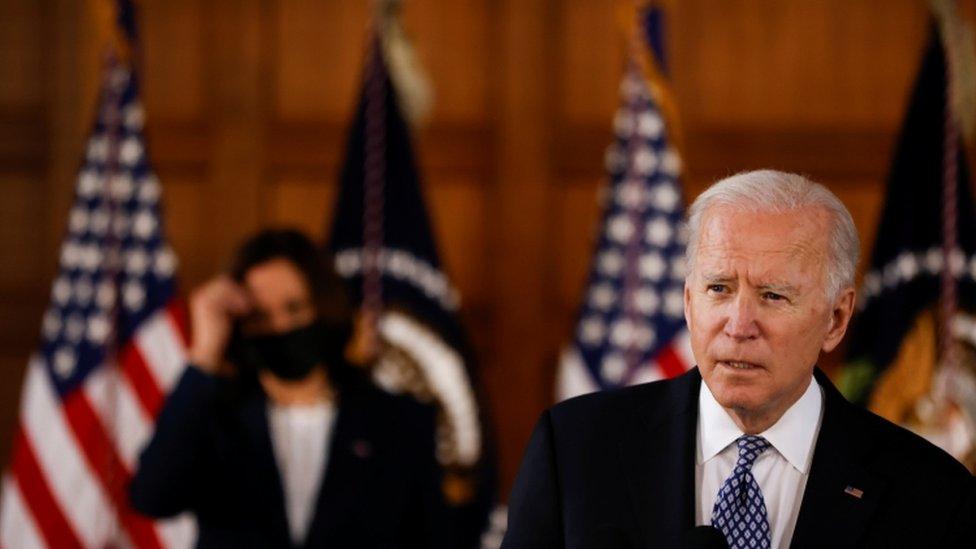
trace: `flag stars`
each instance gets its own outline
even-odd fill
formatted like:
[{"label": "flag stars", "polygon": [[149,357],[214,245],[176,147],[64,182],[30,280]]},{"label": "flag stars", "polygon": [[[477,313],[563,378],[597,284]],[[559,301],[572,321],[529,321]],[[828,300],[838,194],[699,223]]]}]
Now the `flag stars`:
[{"label": "flag stars", "polygon": [[95,300],[98,307],[103,310],[108,310],[114,307],[116,298],[116,289],[114,284],[108,280],[102,280],[98,285],[95,296]]},{"label": "flag stars", "polygon": [[667,174],[673,177],[677,177],[681,171],[682,163],[680,157],[674,149],[669,148],[662,153],[661,165],[661,169]]},{"label": "flag stars", "polygon": [[158,202],[161,192],[161,186],[158,178],[152,175],[149,175],[142,178],[138,184],[137,199],[142,203],[146,205],[152,205]]},{"label": "flag stars", "polygon": [[680,200],[680,195],[675,189],[673,185],[664,183],[658,185],[652,190],[651,197],[652,205],[657,209],[669,213],[673,212],[677,207]]},{"label": "flag stars", "polygon": [[676,319],[683,317],[684,311],[684,300],[682,288],[672,288],[665,293],[664,300],[664,310],[667,315]]},{"label": "flag stars", "polygon": [[640,209],[644,207],[646,203],[646,192],[640,180],[635,180],[631,179],[624,182],[618,189],[616,195],[618,204],[625,208],[632,209]]},{"label": "flag stars", "polygon": [[632,304],[637,311],[644,315],[651,315],[657,312],[660,305],[660,296],[656,291],[650,288],[642,288],[633,293],[632,299]]},{"label": "flag stars", "polygon": [[81,247],[78,258],[78,266],[85,270],[85,271],[94,273],[99,267],[101,263],[103,255],[102,252],[98,246],[94,244],[88,244]]},{"label": "flag stars", "polygon": [[156,217],[147,209],[142,209],[135,215],[132,228],[132,232],[139,238],[144,240],[148,240],[153,237],[157,228],[158,224]]},{"label": "flag stars", "polygon": [[63,269],[73,269],[78,265],[80,252],[78,246],[75,241],[68,239],[62,246],[60,257],[60,264]]},{"label": "flag stars", "polygon": [[62,277],[57,278],[52,287],[52,300],[59,305],[64,306],[69,302],[72,292],[71,283],[66,277],[62,276]]},{"label": "flag stars", "polygon": [[624,319],[615,321],[611,326],[610,333],[611,342],[616,346],[623,348],[630,345],[634,334],[634,327],[630,320]]},{"label": "flag stars", "polygon": [[656,339],[656,335],[654,331],[650,326],[643,325],[639,325],[633,330],[632,337],[632,345],[642,351],[648,351],[654,344]]},{"label": "flag stars", "polygon": [[624,266],[624,257],[618,250],[608,250],[600,253],[598,261],[598,268],[603,275],[612,277],[620,274]]},{"label": "flag stars", "polygon": [[83,235],[88,228],[89,220],[89,214],[87,209],[80,205],[76,205],[72,209],[69,215],[69,223],[68,223],[70,232],[78,236]]},{"label": "flag stars", "polygon": [[141,159],[143,154],[143,147],[138,138],[134,137],[129,137],[122,142],[119,153],[120,162],[125,166],[131,168],[135,166]]},{"label": "flag stars", "polygon": [[642,277],[648,280],[656,282],[660,280],[667,268],[667,264],[660,254],[656,252],[650,252],[641,257],[639,264],[639,270]]},{"label": "flag stars", "polygon": [[111,324],[104,314],[96,314],[89,318],[87,326],[87,339],[96,345],[101,345],[106,342],[111,331]]},{"label": "flag stars", "polygon": [[42,322],[42,332],[45,338],[52,340],[56,339],[59,335],[62,327],[61,316],[55,308],[49,308],[44,315]]},{"label": "flag stars", "polygon": [[88,160],[93,163],[104,163],[107,157],[109,145],[107,140],[105,137],[97,136],[91,138],[88,145],[87,156]]},{"label": "flag stars", "polygon": [[58,349],[53,356],[53,369],[56,374],[63,379],[69,377],[74,371],[76,364],[76,356],[73,350],[69,347],[65,346]]},{"label": "flag stars", "polygon": [[652,112],[643,112],[638,118],[638,132],[642,137],[650,139],[657,139],[661,134],[664,126],[660,116],[656,113]]},{"label": "flag stars", "polygon": [[589,300],[591,306],[597,310],[606,311],[612,308],[617,298],[616,292],[610,284],[603,283],[596,286],[591,290]]},{"label": "flag stars", "polygon": [[580,323],[579,334],[580,339],[586,344],[594,347],[600,345],[603,341],[606,335],[606,326],[602,319],[597,316],[591,316],[586,318]]},{"label": "flag stars", "polygon": [[659,159],[653,149],[647,146],[641,146],[633,156],[633,167],[634,171],[642,176],[648,176],[657,168]]},{"label": "flag stars", "polygon": [[112,198],[120,203],[128,200],[132,197],[134,189],[134,184],[130,175],[124,171],[113,176],[111,180],[110,187]]},{"label": "flag stars", "polygon": [[171,248],[165,247],[157,252],[154,262],[154,271],[157,276],[165,278],[170,276],[174,273],[177,266],[177,259]]},{"label": "flag stars", "polygon": [[125,270],[131,275],[138,277],[143,276],[149,267],[150,259],[144,250],[140,248],[134,248],[125,253]]},{"label": "flag stars", "polygon": [[673,234],[673,229],[668,220],[662,217],[657,217],[649,223],[646,228],[646,238],[649,244],[662,248],[668,245]]},{"label": "flag stars", "polygon": [[123,304],[128,310],[133,311],[141,309],[145,302],[145,290],[139,282],[135,280],[131,280],[125,284],[122,293]]},{"label": "flag stars", "polygon": [[618,214],[611,219],[608,224],[608,232],[611,239],[621,244],[627,243],[634,234],[634,224],[627,214]]},{"label": "flag stars", "polygon": [[634,127],[634,118],[632,112],[628,109],[619,109],[615,114],[613,123],[615,133],[621,138],[627,139],[633,131]]},{"label": "flag stars", "polygon": [[87,276],[81,276],[76,281],[74,285],[74,297],[75,301],[79,306],[84,307],[88,305],[91,301],[94,291],[93,285]]},{"label": "flag stars", "polygon": [[90,231],[96,236],[103,236],[107,231],[110,221],[110,217],[106,207],[102,206],[93,210],[90,215]]},{"label": "flag stars", "polygon": [[619,353],[613,353],[605,356],[601,364],[601,372],[604,379],[611,383],[618,384],[622,381],[627,372],[627,363]]},{"label": "flag stars", "polygon": [[71,343],[76,344],[81,340],[84,334],[86,325],[84,317],[78,313],[72,313],[68,318],[65,324],[64,331],[66,339]]},{"label": "flag stars", "polygon": [[82,171],[79,176],[77,189],[78,193],[81,198],[89,199],[94,197],[100,193],[104,185],[103,181],[93,169],[87,169]]}]

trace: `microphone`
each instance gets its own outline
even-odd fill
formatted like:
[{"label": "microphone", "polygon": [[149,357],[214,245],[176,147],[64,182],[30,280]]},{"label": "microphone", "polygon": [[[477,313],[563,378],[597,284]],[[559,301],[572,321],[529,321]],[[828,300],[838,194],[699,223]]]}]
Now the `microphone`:
[{"label": "microphone", "polygon": [[728,549],[729,547],[724,534],[713,526],[703,525],[694,528],[685,533],[682,539],[682,548],[687,549]]}]

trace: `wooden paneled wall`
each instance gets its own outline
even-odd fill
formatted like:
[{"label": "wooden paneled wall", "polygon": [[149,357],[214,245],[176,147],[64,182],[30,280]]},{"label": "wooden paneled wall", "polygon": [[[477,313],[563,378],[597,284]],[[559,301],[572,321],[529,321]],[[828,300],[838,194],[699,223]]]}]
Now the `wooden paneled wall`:
[{"label": "wooden paneled wall", "polygon": [[[406,0],[405,23],[436,89],[435,109],[416,137],[426,194],[448,273],[463,292],[463,319],[475,340],[497,435],[505,494],[536,416],[549,402],[558,349],[568,338],[589,258],[598,210],[597,197],[625,53],[612,0]],[[236,240],[265,224],[295,224],[320,237],[330,214],[344,139],[358,89],[369,1],[360,0],[142,0],[140,20],[143,39],[142,70],[151,158],[164,185],[167,230],[180,258],[183,285],[190,288],[221,268]],[[926,35],[926,4],[918,0],[683,0],[671,3],[668,54],[683,133],[687,198],[692,198],[714,179],[745,168],[772,167],[803,172],[829,185],[850,206],[867,247],[872,242],[884,172]],[[89,3],[76,0],[1,0],[0,5],[0,453],[6,461],[24,366],[36,340],[95,97],[100,59],[99,37]]]}]

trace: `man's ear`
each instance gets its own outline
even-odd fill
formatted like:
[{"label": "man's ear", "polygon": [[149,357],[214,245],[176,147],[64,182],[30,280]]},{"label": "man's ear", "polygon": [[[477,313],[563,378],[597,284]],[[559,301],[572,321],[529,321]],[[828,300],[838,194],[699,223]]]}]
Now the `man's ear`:
[{"label": "man's ear", "polygon": [[822,347],[824,352],[829,352],[836,348],[845,335],[847,329],[853,313],[855,297],[855,293],[854,289],[849,287],[842,290],[840,294],[832,305],[828,322],[828,327]]},{"label": "man's ear", "polygon": [[690,312],[690,290],[687,276],[684,285],[683,299],[684,305],[684,317],[687,325],[691,326],[690,325],[689,310]]}]

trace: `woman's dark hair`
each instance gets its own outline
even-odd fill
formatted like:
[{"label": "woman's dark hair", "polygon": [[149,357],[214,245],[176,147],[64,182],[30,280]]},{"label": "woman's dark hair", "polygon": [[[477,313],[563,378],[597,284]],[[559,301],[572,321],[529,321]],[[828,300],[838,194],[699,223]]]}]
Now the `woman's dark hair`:
[{"label": "woman's dark hair", "polygon": [[336,324],[351,321],[354,312],[345,283],[332,268],[331,256],[321,250],[304,234],[297,230],[276,228],[263,230],[245,241],[238,249],[230,265],[230,275],[236,282],[243,282],[247,272],[253,267],[275,259],[284,259],[290,261],[303,274],[312,294],[319,317],[327,322]]}]

